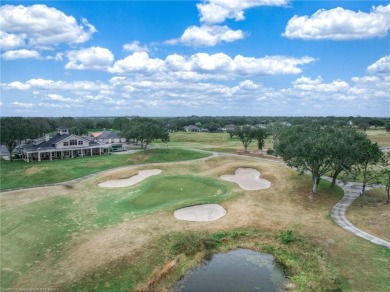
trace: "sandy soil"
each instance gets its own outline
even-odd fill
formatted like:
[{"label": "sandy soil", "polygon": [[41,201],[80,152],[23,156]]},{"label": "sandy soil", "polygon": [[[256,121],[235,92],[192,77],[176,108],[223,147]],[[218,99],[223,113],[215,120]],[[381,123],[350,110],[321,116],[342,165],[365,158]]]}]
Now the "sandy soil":
[{"label": "sandy soil", "polygon": [[132,186],[142,181],[151,176],[159,174],[163,171],[159,169],[151,169],[149,170],[140,170],[137,175],[135,175],[125,179],[113,180],[106,181],[98,184],[100,187],[111,188],[125,187]]},{"label": "sandy soil", "polygon": [[221,218],[226,215],[225,209],[221,206],[217,204],[206,204],[202,205],[198,205],[184,208],[176,210],[174,213],[175,218],[179,220],[198,222],[213,221]]},{"label": "sandy soil", "polygon": [[264,179],[260,179],[260,172],[255,169],[247,168],[239,168],[235,171],[235,175],[223,175],[219,177],[223,180],[224,180],[236,183],[243,189],[246,190],[260,190],[269,188],[272,184],[270,182]]}]

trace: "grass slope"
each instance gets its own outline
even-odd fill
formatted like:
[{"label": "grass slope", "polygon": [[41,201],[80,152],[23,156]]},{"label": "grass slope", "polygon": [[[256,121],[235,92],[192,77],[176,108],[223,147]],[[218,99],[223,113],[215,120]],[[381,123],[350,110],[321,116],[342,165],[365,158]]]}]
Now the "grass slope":
[{"label": "grass slope", "polygon": [[30,163],[23,161],[14,161],[12,162],[1,160],[0,177],[0,189],[2,190],[11,188],[24,187],[47,184],[62,182],[74,179],[103,170],[124,166],[147,163],[169,162],[198,159],[209,156],[209,154],[205,153],[182,149],[153,149],[143,153],[143,151],[130,154],[112,155],[97,156],[64,160],[46,161]]}]

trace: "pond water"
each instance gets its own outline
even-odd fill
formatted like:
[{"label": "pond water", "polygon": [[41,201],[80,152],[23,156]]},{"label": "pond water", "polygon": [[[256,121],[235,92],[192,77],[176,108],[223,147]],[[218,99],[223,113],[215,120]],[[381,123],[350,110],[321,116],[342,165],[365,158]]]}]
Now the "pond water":
[{"label": "pond water", "polygon": [[210,261],[190,272],[184,279],[180,281],[172,288],[174,292],[180,291],[184,292],[197,291],[207,292],[208,291],[222,291],[226,292],[231,291],[237,292],[242,291],[282,291],[285,284],[287,284],[288,280],[283,273],[282,269],[276,264],[272,255],[261,253],[246,249],[237,249],[226,253],[218,254],[214,255]]}]

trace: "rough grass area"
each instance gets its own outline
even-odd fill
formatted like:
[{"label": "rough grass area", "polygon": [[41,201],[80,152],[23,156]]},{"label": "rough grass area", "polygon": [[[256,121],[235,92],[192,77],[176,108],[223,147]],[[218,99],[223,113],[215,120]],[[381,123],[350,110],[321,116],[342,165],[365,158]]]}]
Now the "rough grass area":
[{"label": "rough grass area", "polygon": [[[238,248],[248,248],[260,252],[273,254],[277,262],[281,264],[287,276],[292,280],[295,290],[304,291],[336,291],[341,290],[343,282],[333,265],[329,261],[322,250],[310,244],[309,239],[297,236],[288,244],[282,244],[279,233],[248,229],[240,229],[207,233],[175,233],[155,239],[155,243],[146,248],[134,263],[131,258],[112,263],[104,269],[98,270],[65,289],[71,291],[104,291],[109,288],[118,291],[169,291],[172,286],[192,268],[203,260],[210,258],[212,254]],[[117,275],[114,279],[110,276],[113,274]]]},{"label": "rough grass area", "polygon": [[211,155],[204,152],[200,152],[182,149],[152,149],[145,152],[141,151],[132,154],[108,155],[79,158],[63,160],[47,161],[28,163],[24,161],[15,161],[11,162],[2,160],[0,171],[0,189],[6,189],[56,183],[75,179],[96,172],[112,168],[130,165],[163,162],[169,162],[198,159]]},{"label": "rough grass area", "polygon": [[103,189],[96,186],[92,188],[90,193],[84,197],[85,193],[71,188],[67,190],[70,195],[69,197],[59,196],[49,199],[16,206],[8,206],[1,212],[2,262],[2,287],[10,287],[21,273],[39,263],[41,259],[47,257],[54,251],[61,253],[59,249],[66,241],[79,232],[104,227],[122,222],[131,218],[164,210],[170,210],[195,204],[208,203],[215,203],[225,199],[232,195],[228,187],[223,183],[207,177],[166,175],[151,178],[133,187],[117,189]]},{"label": "rough grass area", "polygon": [[[238,151],[243,151],[244,149],[241,141],[236,137],[231,138],[227,133],[214,133],[192,132],[175,132],[170,134],[170,138],[169,147],[182,147],[222,152],[231,153],[235,153]],[[253,139],[253,142],[248,146],[248,151],[258,151],[257,145],[257,141]],[[270,138],[266,139],[264,149],[272,148],[272,143]]]},{"label": "rough grass area", "polygon": [[363,230],[379,237],[385,240],[390,241],[390,204],[386,204],[387,195],[385,189],[373,189],[366,192],[364,199],[364,208],[360,207],[360,199],[358,198],[347,210],[347,218],[355,225],[359,228]]},{"label": "rough grass area", "polygon": [[386,146],[390,146],[390,133],[389,133],[382,129],[378,130],[367,130],[366,132],[368,136],[373,142],[377,142],[379,146],[383,147]]}]

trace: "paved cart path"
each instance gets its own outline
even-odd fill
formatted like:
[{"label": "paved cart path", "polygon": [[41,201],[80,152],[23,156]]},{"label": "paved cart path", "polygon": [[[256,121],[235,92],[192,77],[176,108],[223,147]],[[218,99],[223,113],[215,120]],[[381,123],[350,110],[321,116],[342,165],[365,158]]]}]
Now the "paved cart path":
[{"label": "paved cart path", "polygon": [[[344,190],[344,195],[343,199],[336,204],[332,209],[331,216],[335,223],[339,225],[339,226],[355,235],[379,245],[386,247],[390,250],[390,242],[387,241],[365,232],[358,228],[354,226],[351,222],[346,219],[345,214],[346,210],[360,195],[362,187],[362,183],[350,182],[346,184],[338,180],[336,184]],[[324,179],[331,181],[331,178],[324,177]]]}]

